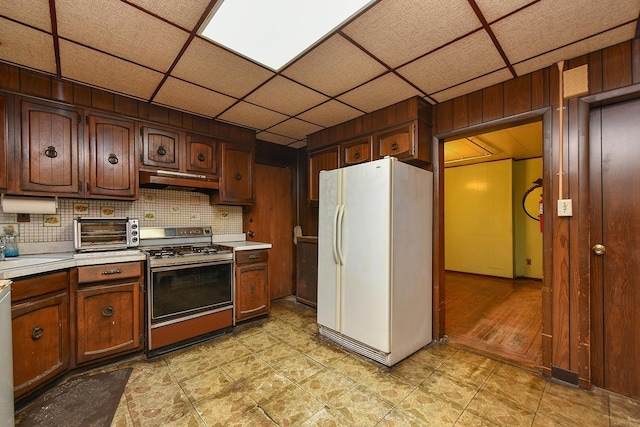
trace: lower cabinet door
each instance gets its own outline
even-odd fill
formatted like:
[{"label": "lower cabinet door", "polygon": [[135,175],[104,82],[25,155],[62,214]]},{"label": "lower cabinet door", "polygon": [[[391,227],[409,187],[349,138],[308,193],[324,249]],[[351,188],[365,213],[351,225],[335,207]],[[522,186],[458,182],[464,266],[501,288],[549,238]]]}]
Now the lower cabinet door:
[{"label": "lower cabinet door", "polygon": [[57,375],[66,371],[69,365],[69,341],[67,292],[33,301],[12,305],[13,372],[14,382],[14,398],[18,398]]},{"label": "lower cabinet door", "polygon": [[267,263],[258,263],[254,264],[241,265],[236,267],[236,295],[235,318],[239,321],[269,313],[270,303],[270,298],[268,284],[268,276]]},{"label": "lower cabinet door", "polygon": [[141,349],[143,345],[142,337],[140,284],[137,282],[114,285],[108,285],[84,287],[77,290],[77,347],[76,362],[80,364],[102,358]]}]

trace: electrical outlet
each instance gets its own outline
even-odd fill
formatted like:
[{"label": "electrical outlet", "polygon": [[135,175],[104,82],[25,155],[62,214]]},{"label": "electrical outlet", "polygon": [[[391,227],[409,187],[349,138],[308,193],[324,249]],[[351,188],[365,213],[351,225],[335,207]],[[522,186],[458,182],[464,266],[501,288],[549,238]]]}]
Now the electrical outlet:
[{"label": "electrical outlet", "polygon": [[570,199],[560,199],[557,206],[558,216],[563,217],[565,217],[572,216],[572,200]]},{"label": "electrical outlet", "polygon": [[530,266],[532,263],[532,262],[531,258],[527,258],[526,261],[526,265]]}]

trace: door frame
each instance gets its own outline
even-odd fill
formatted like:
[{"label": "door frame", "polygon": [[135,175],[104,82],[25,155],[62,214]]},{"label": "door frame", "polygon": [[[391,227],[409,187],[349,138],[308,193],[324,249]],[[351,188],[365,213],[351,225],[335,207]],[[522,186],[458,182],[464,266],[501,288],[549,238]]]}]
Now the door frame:
[{"label": "door frame", "polygon": [[581,342],[590,342],[589,348],[581,349],[580,360],[587,362],[580,364],[580,387],[591,388],[594,371],[596,378],[602,378],[605,365],[594,367],[593,363],[598,360],[603,361],[604,342],[602,334],[594,333],[594,317],[602,312],[596,312],[592,297],[594,290],[592,286],[591,222],[590,201],[591,190],[590,177],[590,155],[589,150],[590,138],[589,134],[591,109],[634,99],[640,98],[640,83],[630,86],[583,97],[576,100],[578,112],[578,132],[579,150],[585,154],[580,157],[579,187],[584,189],[578,208],[580,213],[578,228],[579,233],[578,266],[581,273],[579,279],[579,297],[578,301],[580,312],[584,314],[580,320],[580,332],[585,335]]},{"label": "door frame", "polygon": [[[445,139],[466,137],[537,121],[542,120],[543,168],[543,202],[545,206],[552,206],[553,167],[551,163],[553,119],[553,112],[552,107],[545,107],[532,111],[439,134],[433,136],[432,151],[433,164],[435,168],[434,173],[433,257],[433,339],[444,339],[446,330],[445,319],[445,296],[444,221],[444,145]],[[552,347],[551,342],[544,337],[551,337],[553,333],[552,328],[552,312],[553,308],[552,291],[553,250],[552,231],[552,221],[543,221],[543,256],[542,303],[543,333],[542,353],[543,367],[551,365]]]}]

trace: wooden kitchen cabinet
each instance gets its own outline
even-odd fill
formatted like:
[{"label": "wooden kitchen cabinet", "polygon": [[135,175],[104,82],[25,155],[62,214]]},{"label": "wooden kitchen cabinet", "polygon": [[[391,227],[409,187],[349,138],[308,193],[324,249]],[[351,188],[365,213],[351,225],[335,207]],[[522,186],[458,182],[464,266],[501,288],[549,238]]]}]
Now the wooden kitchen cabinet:
[{"label": "wooden kitchen cabinet", "polygon": [[296,301],[315,307],[317,306],[317,289],[318,267],[317,237],[309,236],[301,236],[297,238],[296,255]]},{"label": "wooden kitchen cabinet", "polygon": [[8,138],[8,121],[7,98],[4,94],[0,94],[0,189],[8,189],[8,168],[9,164],[8,159],[8,151],[9,147]]},{"label": "wooden kitchen cabinet", "polygon": [[70,365],[69,356],[68,297],[69,275],[68,271],[64,271],[15,280],[12,285],[12,323],[14,398],[17,399],[66,371]]},{"label": "wooden kitchen cabinet", "polygon": [[212,196],[212,204],[251,205],[254,203],[253,188],[253,170],[255,162],[255,148],[253,144],[249,144],[228,142],[221,142],[221,175],[219,185],[219,191]]},{"label": "wooden kitchen cabinet", "polygon": [[190,173],[202,174],[212,178],[218,178],[218,141],[212,138],[201,135],[193,134],[186,134],[185,143],[186,141],[186,171]]},{"label": "wooden kitchen cabinet", "polygon": [[137,182],[135,144],[135,122],[127,120],[123,120],[96,114],[92,114],[87,117],[89,140],[88,183],[86,189],[87,196],[94,195],[122,199],[137,199]]},{"label": "wooden kitchen cabinet", "polygon": [[341,154],[340,159],[340,167],[344,167],[373,160],[373,150],[372,135],[367,136],[344,142],[340,144],[340,150]]},{"label": "wooden kitchen cabinet", "polygon": [[268,250],[257,250],[237,251],[235,254],[235,321],[242,321],[269,313],[270,307],[270,293],[268,275]]},{"label": "wooden kitchen cabinet", "polygon": [[331,170],[339,168],[339,146],[334,146],[322,150],[311,153],[309,153],[308,158],[309,165],[308,170],[309,178],[308,182],[309,188],[309,203],[313,205],[317,205],[319,201],[319,176],[321,170]]},{"label": "wooden kitchen cabinet", "polygon": [[399,160],[408,162],[416,160],[425,161],[430,161],[431,157],[430,150],[430,145],[427,140],[431,137],[427,124],[420,120],[415,120],[385,130],[376,134],[377,146],[379,157],[392,156],[398,158]]},{"label": "wooden kitchen cabinet", "polygon": [[76,365],[140,350],[144,347],[143,333],[144,329],[144,287],[143,262],[127,262],[92,266],[77,267],[77,283],[74,287],[75,293],[75,357]]},{"label": "wooden kitchen cabinet", "polygon": [[19,191],[45,195],[78,196],[82,190],[80,182],[80,165],[79,148],[81,140],[81,126],[82,110],[50,103],[23,100],[21,102],[21,135],[20,160],[21,170]]},{"label": "wooden kitchen cabinet", "polygon": [[143,152],[142,159],[142,165],[155,167],[165,170],[170,170],[179,171],[181,168],[180,155],[180,147],[182,140],[182,136],[180,132],[174,129],[149,126],[145,124],[142,128],[142,148]]}]

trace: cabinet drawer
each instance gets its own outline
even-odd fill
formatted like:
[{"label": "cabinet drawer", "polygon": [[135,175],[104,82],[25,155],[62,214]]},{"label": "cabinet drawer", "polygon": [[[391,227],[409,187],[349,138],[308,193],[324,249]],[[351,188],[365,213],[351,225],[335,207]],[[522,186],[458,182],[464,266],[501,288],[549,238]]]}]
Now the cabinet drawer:
[{"label": "cabinet drawer", "polygon": [[18,279],[13,282],[11,298],[12,302],[20,301],[25,299],[58,291],[66,291],[69,283],[69,275],[67,271],[60,271],[62,272],[49,273],[45,275],[35,276],[24,279]]},{"label": "cabinet drawer", "polygon": [[142,262],[128,262],[124,263],[117,263],[89,266],[78,267],[78,284],[104,281],[117,280],[125,278],[131,278],[140,276],[142,273]]},{"label": "cabinet drawer", "polygon": [[260,250],[240,251],[236,252],[236,264],[247,264],[252,263],[267,262],[268,258],[268,250]]}]

